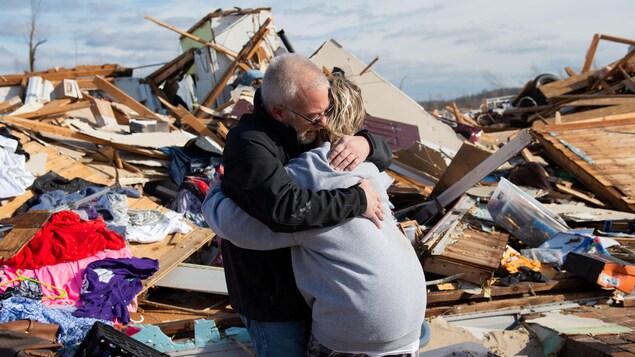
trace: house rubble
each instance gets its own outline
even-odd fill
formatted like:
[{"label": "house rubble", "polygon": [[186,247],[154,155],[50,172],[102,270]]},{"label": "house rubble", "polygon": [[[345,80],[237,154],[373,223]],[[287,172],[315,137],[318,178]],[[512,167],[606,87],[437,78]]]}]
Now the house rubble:
[{"label": "house rubble", "polygon": [[[395,153],[388,173],[393,180],[388,192],[401,228],[418,254],[428,281],[427,314],[433,334],[449,330],[448,324],[472,331],[469,339],[421,347],[422,355],[461,350],[512,355],[519,352],[490,342],[511,333],[546,354],[580,350],[582,344],[601,344],[619,351],[628,351],[626,340],[634,338],[632,321],[622,326],[595,324],[592,337],[581,340],[589,308],[631,311],[635,281],[635,144],[635,59],[632,52],[601,68],[592,69],[593,57],[602,40],[634,45],[635,41],[606,35],[595,35],[580,72],[566,67],[567,79],[545,74],[532,80],[502,108],[493,111],[488,102],[472,113],[448,103],[445,118],[425,109],[372,70],[373,62],[365,64],[332,39],[324,42],[310,58],[329,75],[336,69],[360,86],[367,110],[366,129],[385,138]],[[253,110],[253,94],[271,58],[294,49],[282,31],[276,28],[271,8],[236,9],[214,11],[185,31],[151,17],[145,19],[181,35],[182,53],[144,78],[135,78],[131,69],[115,64],[51,69],[39,72],[0,75],[0,146],[3,162],[0,183],[0,255],[4,263],[17,261],[36,246],[59,219],[75,219],[71,210],[89,212],[126,239],[121,255],[131,259],[150,258],[158,263],[157,270],[140,280],[140,288],[123,317],[130,323],[122,325],[106,320],[85,329],[82,339],[66,346],[67,351],[96,349],[95,340],[107,338],[111,344],[132,340],[171,356],[206,355],[240,356],[252,354],[248,336],[228,302],[220,251],[222,244],[200,215],[200,204],[210,186],[218,184],[225,138],[242,114]],[[43,304],[48,308],[60,304],[82,306],[73,292],[80,292],[84,269],[104,252],[94,250],[80,259],[58,259],[55,265],[76,265],[72,279],[53,281],[69,295]],[[18,269],[15,276],[0,283],[3,290],[29,279],[44,281],[44,266],[2,265],[7,274]],[[565,327],[553,324],[556,311],[581,318],[562,319]],[[88,249],[77,241],[69,250],[77,252]],[[153,224],[143,224],[141,217],[157,217]]]}]

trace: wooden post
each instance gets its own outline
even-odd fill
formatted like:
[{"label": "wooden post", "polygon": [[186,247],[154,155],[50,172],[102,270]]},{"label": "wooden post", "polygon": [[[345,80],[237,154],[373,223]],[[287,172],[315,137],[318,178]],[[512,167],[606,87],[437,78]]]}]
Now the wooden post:
[{"label": "wooden post", "polygon": [[376,56],[375,59],[374,59],[360,72],[360,76],[367,72],[377,61],[378,63],[379,57],[380,56]]},{"label": "wooden post", "polygon": [[595,34],[593,37],[591,44],[587,52],[585,59],[585,63],[584,63],[582,68],[581,73],[588,73],[592,65],[592,64],[596,51],[600,38],[600,34]]},{"label": "wooden post", "polygon": [[[188,38],[207,46],[211,47],[215,50],[224,54],[233,59],[236,59],[238,55],[232,51],[220,45],[210,42],[204,40],[194,35],[184,31],[178,29],[172,26],[157,19],[155,19],[149,16],[144,16],[145,19],[149,20],[169,29],[178,33]],[[250,69],[248,66],[246,70]]]},{"label": "wooden post", "polygon": [[95,85],[101,90],[105,92],[121,103],[127,106],[141,115],[152,119],[161,120],[155,113],[139,102],[112,84],[100,77],[96,76],[94,80]]}]

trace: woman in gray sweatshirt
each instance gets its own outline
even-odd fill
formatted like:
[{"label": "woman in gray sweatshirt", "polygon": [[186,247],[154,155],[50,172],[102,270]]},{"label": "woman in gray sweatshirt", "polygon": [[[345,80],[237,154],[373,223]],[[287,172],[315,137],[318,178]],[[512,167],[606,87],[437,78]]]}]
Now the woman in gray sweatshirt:
[{"label": "woman in gray sweatshirt", "polygon": [[213,188],[204,201],[202,211],[208,223],[215,233],[240,247],[257,250],[269,250],[291,246],[294,274],[298,288],[312,310],[312,334],[308,348],[312,355],[329,351],[374,356],[415,353],[419,346],[420,333],[425,314],[426,298],[425,278],[417,256],[410,242],[397,227],[397,223],[391,213],[386,189],[392,180],[387,174],[379,172],[375,165],[365,162],[352,171],[337,171],[330,167],[328,159],[330,143],[342,135],[356,133],[361,126],[365,112],[359,87],[336,75],[330,83],[335,109],[327,121],[325,143],[289,162],[286,169],[295,182],[301,187],[313,190],[332,189],[354,185],[362,179],[368,179],[383,202],[385,220],[379,229],[371,220],[361,217],[351,218],[333,227],[315,229],[293,233],[276,233],[243,211],[220,191],[219,187]]}]

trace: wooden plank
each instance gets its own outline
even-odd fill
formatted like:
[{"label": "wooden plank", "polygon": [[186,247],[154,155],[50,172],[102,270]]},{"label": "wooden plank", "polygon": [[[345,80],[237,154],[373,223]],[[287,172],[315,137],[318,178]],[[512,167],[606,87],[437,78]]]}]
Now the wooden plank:
[{"label": "wooden plank", "polygon": [[151,74],[146,77],[146,80],[151,81],[158,85],[162,83],[166,80],[175,76],[179,74],[189,67],[194,63],[194,48],[190,48],[189,50],[184,52],[157,70]]},{"label": "wooden plank", "polygon": [[469,305],[462,305],[434,307],[426,307],[426,317],[433,317],[443,315],[462,314],[489,311],[507,308],[520,307],[556,303],[565,301],[564,295],[548,295],[546,296],[538,296],[524,297],[506,300],[495,301],[474,303]]},{"label": "wooden plank", "polygon": [[[629,62],[631,58],[635,58],[635,51],[631,51],[621,59],[617,63],[612,65],[607,73],[595,82],[594,82],[590,88],[591,90],[597,88],[604,82],[608,80],[612,76],[619,71],[620,68],[625,65]],[[606,84],[602,87],[607,88]]]},{"label": "wooden plank", "polygon": [[3,116],[0,120],[5,121],[13,125],[38,132],[44,132],[63,136],[67,138],[73,138],[90,142],[100,145],[107,145],[118,149],[156,158],[168,158],[168,155],[156,151],[152,151],[114,142],[80,133],[68,128],[34,121],[13,116]]},{"label": "wooden plank", "polygon": [[443,257],[434,256],[425,259],[424,272],[431,273],[440,274],[449,276],[457,274],[462,274],[460,279],[474,283],[480,286],[485,285],[493,276],[494,271],[476,266],[470,266],[464,263],[451,260]]},{"label": "wooden plank", "polygon": [[[158,242],[145,244],[137,243],[131,243],[130,247],[135,257],[149,257],[159,260],[159,270],[150,278],[143,280],[143,290],[138,294],[142,294],[149,288],[154,285],[193,253],[211,240],[216,235],[208,228],[197,227],[192,224],[193,230],[179,240],[180,244],[174,245],[170,244],[173,234]],[[141,199],[129,199],[129,207],[133,209],[157,209],[164,212],[168,209],[157,205],[146,197],[142,197]]]},{"label": "wooden plank", "polygon": [[603,202],[580,192],[569,187],[559,184],[555,184],[556,188],[561,192],[572,195],[576,198],[592,204],[599,207],[606,207]]},{"label": "wooden plank", "polygon": [[163,104],[165,106],[180,118],[181,122],[191,127],[195,131],[201,135],[208,136],[222,147],[220,148],[224,147],[224,141],[217,135],[207,128],[198,118],[193,115],[186,109],[179,105],[175,107],[160,97],[159,99]]},{"label": "wooden plank", "polygon": [[3,219],[1,223],[15,226],[0,241],[0,259],[5,260],[9,259],[18,253],[33,237],[50,217],[51,213],[47,211],[35,211],[24,213],[11,218]]},{"label": "wooden plank", "polygon": [[588,73],[593,63],[593,59],[594,59],[598,44],[599,44],[600,36],[599,34],[595,34],[591,42],[589,49],[588,49],[585,57],[585,61],[582,67],[581,72],[582,73]]},{"label": "wooden plank", "polygon": [[[47,153],[47,158],[45,171],[54,171],[63,177],[70,179],[80,177],[92,182],[110,185],[114,184],[115,180],[115,175],[109,175],[104,172],[95,170],[56,150],[51,146],[45,146],[35,141],[31,141],[23,145],[24,150],[31,154],[40,153]],[[14,212],[29,199],[33,196],[33,192],[29,190],[22,195],[14,198],[6,204],[0,207],[0,218],[7,218],[13,216]]]},{"label": "wooden plank", "polygon": [[[144,16],[145,19],[149,20],[169,29],[178,33],[185,37],[186,37],[200,43],[205,46],[208,46],[212,48],[216,51],[222,53],[235,60],[239,56],[232,51],[218,44],[211,42],[206,41],[188,32],[183,31],[176,28],[172,26],[157,19],[153,18],[149,16]],[[239,65],[242,69],[247,70],[252,69],[244,63],[239,62]]]},{"label": "wooden plank", "polygon": [[90,98],[89,101],[91,106],[90,107],[92,113],[98,126],[100,127],[114,124],[118,124],[117,118],[116,118],[110,102],[97,98]]},{"label": "wooden plank", "polygon": [[554,82],[548,83],[542,85],[538,88],[547,99],[549,103],[553,97],[577,91],[581,90],[585,90],[587,88],[589,76],[595,72],[589,72],[587,73],[581,73],[575,76],[559,80]]},{"label": "wooden plank", "polygon": [[[554,291],[588,287],[589,285],[588,281],[582,278],[574,277],[568,277],[570,278],[552,279],[547,282],[521,282],[516,285],[507,287],[505,286],[490,286],[489,296],[501,298],[534,293]],[[474,300],[485,299],[486,297],[484,292],[474,294],[465,292],[464,290],[450,290],[448,291],[434,291],[428,292],[427,299],[428,304],[446,303],[457,302],[463,300]]]},{"label": "wooden plank", "polygon": [[[588,123],[565,124],[541,128],[534,132],[546,152],[551,158],[570,172],[593,193],[614,208],[635,213],[635,205],[629,202],[635,197],[635,185],[632,179],[635,174],[635,166],[629,161],[635,154],[635,148],[632,144],[632,136],[635,131],[635,118],[630,118],[610,121],[603,121]],[[587,160],[594,160],[587,162],[559,141],[564,140],[569,144],[583,152]]]},{"label": "wooden plank", "polygon": [[30,119],[35,119],[50,116],[58,116],[66,113],[71,111],[85,108],[89,108],[91,106],[90,102],[85,100],[81,100],[71,104],[68,104],[72,101],[69,99],[61,99],[52,101],[46,104],[41,108],[33,112],[19,114],[21,118]]},{"label": "wooden plank", "polygon": [[481,285],[486,284],[499,266],[509,235],[499,232],[487,233],[470,229],[465,229],[459,224],[450,228],[443,238],[438,241],[430,251],[425,253],[423,260],[424,271],[447,276],[462,273],[461,279]]},{"label": "wooden plank", "polygon": [[635,40],[618,37],[604,34],[600,34],[600,39],[619,43],[631,45],[635,45]]},{"label": "wooden plank", "polygon": [[[616,105],[595,109],[587,110],[570,114],[562,115],[561,118],[562,123],[577,122],[598,119],[596,118],[615,116],[615,115],[631,113],[635,112],[635,103],[626,103],[628,104]],[[548,119],[547,122],[550,124],[554,123]]]},{"label": "wooden plank", "polygon": [[445,190],[475,168],[479,164],[489,157],[493,153],[485,149],[477,146],[467,141],[465,141],[447,168],[443,173],[438,182],[434,187],[432,194],[436,196]]},{"label": "wooden plank", "polygon": [[85,77],[101,76],[108,77],[114,77],[124,75],[130,76],[132,74],[132,70],[115,64],[106,64],[99,66],[79,66],[68,69],[59,67],[40,72],[31,72],[22,74],[0,75],[0,86],[11,86],[22,85],[27,82],[30,77],[37,76],[41,77],[46,80],[53,81],[59,81],[65,79],[75,79]]},{"label": "wooden plank", "polygon": [[100,77],[95,77],[94,82],[96,86],[107,94],[136,112],[141,115],[152,119],[161,120],[155,113],[142,104],[109,82]]},{"label": "wooden plank", "polygon": [[427,202],[415,208],[422,208],[416,215],[417,221],[422,224],[432,217],[439,213],[439,206],[446,207],[481,180],[487,175],[495,170],[530,144],[532,140],[531,135],[527,130],[521,130],[518,135],[496,152],[487,158],[471,171],[439,195],[436,202]]},{"label": "wooden plank", "polygon": [[2,102],[0,102],[0,114],[11,112],[15,110],[23,105],[23,103],[20,97],[21,96],[15,96]]}]

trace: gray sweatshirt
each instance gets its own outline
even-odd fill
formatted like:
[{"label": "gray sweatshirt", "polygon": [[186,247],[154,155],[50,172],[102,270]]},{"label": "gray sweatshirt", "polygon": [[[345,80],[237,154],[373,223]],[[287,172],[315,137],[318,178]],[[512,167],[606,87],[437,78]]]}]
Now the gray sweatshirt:
[{"label": "gray sweatshirt", "polygon": [[322,345],[339,352],[368,352],[381,353],[401,348],[418,340],[426,306],[425,278],[417,256],[408,239],[401,233],[390,211],[386,187],[385,174],[381,174],[373,164],[363,163],[352,172],[332,170],[327,159],[331,144],[327,143],[322,146],[306,153],[288,163],[286,168],[293,180],[301,187],[316,190],[349,187],[363,178],[368,179],[383,201],[385,218],[379,230],[369,219],[358,217],[344,221],[337,226],[290,233],[274,233],[263,224],[243,211],[216,187],[210,191],[203,204],[202,211],[208,223],[215,233],[243,249],[268,250],[291,246],[292,262],[297,286],[312,310],[312,333]]}]

